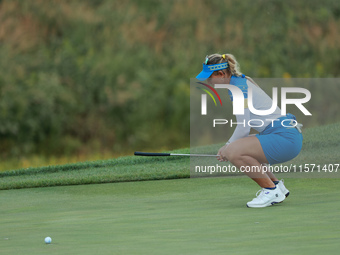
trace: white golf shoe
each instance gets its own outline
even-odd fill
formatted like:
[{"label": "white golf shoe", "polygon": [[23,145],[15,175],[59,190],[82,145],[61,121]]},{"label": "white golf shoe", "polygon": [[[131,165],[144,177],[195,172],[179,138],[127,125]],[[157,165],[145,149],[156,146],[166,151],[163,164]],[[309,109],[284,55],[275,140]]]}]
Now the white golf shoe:
[{"label": "white golf shoe", "polygon": [[288,197],[290,193],[289,194],[289,190],[285,187],[283,178],[282,180],[280,180],[278,184],[275,186],[278,187],[280,189],[285,196],[286,197]]},{"label": "white golf shoe", "polygon": [[280,189],[281,188],[277,188],[273,190],[263,188],[256,193],[256,197],[251,201],[247,203],[247,207],[256,208],[258,208],[267,207],[277,203],[281,203],[285,198],[285,196]]}]

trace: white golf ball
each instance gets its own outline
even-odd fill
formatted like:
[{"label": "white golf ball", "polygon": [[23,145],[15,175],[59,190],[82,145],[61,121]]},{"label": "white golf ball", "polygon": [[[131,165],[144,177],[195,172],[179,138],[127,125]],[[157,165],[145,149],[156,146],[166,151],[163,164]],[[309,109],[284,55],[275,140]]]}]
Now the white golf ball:
[{"label": "white golf ball", "polygon": [[45,243],[48,244],[50,244],[52,240],[51,237],[46,237],[45,239]]}]

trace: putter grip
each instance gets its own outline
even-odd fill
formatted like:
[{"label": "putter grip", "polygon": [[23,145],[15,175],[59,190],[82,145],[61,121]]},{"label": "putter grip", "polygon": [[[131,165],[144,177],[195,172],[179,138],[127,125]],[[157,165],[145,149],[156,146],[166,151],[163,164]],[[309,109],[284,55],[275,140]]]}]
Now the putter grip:
[{"label": "putter grip", "polygon": [[170,153],[157,153],[141,152],[134,152],[134,155],[137,156],[170,156]]}]

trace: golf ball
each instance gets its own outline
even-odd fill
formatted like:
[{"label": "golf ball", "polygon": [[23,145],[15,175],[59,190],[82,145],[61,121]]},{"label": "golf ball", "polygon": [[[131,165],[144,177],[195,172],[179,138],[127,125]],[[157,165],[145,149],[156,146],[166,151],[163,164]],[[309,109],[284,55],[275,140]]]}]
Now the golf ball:
[{"label": "golf ball", "polygon": [[51,237],[46,237],[45,239],[45,243],[48,244],[50,244],[52,240]]}]

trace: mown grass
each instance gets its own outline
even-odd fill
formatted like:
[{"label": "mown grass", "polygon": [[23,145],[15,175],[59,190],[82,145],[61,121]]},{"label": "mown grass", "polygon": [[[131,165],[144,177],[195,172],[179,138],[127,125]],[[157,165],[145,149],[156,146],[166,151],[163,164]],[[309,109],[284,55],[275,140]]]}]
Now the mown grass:
[{"label": "mown grass", "polygon": [[[253,198],[258,188],[255,182],[243,177],[223,178],[203,178],[172,180],[163,179],[188,178],[190,161],[189,157],[142,157],[128,156],[115,159],[45,167],[23,169],[0,172],[0,215],[1,228],[0,241],[1,252],[5,254],[134,254],[263,254],[271,250],[278,254],[337,254],[339,248],[339,228],[338,213],[340,209],[339,196],[339,178],[325,178],[309,179],[307,174],[302,178],[289,178],[284,181],[291,194],[282,204],[264,209],[254,209],[246,208],[245,203]],[[339,162],[340,123],[304,130],[304,149],[294,163],[308,163],[317,162],[334,163]],[[52,236],[52,245],[44,245],[45,236]],[[95,185],[81,185],[108,182],[120,182],[122,183]],[[190,149],[182,149],[175,152],[189,153]],[[46,187],[59,185],[64,187]],[[205,150],[212,150],[209,146]]]},{"label": "mown grass", "polygon": [[[26,188],[35,187],[57,186],[64,185],[75,185],[101,183],[136,181],[165,179],[184,178],[189,177],[189,158],[185,157],[178,158],[170,157],[145,158],[132,156],[128,156],[115,159],[62,165],[37,168],[31,168],[0,172],[0,189]],[[178,150],[178,152],[188,153],[188,149]]]},{"label": "mown grass", "polygon": [[[337,254],[340,248],[339,239],[340,222],[338,216],[340,205],[338,198],[340,194],[339,187],[340,179],[286,179],[286,184],[292,194],[280,205],[259,209],[246,208],[245,203],[253,198],[258,188],[256,184],[247,178],[236,178],[209,178],[170,180],[56,187],[0,191],[0,221],[1,229],[0,240],[1,254],[151,254],[265,254],[271,251],[276,254]],[[52,236],[52,245],[43,244],[46,236]]]},{"label": "mown grass", "polygon": [[[120,182],[153,180],[186,178],[190,178],[190,161],[189,157],[146,157],[126,156],[115,159],[94,161],[92,162],[82,162],[71,164],[44,167],[13,170],[0,172],[0,189],[11,189],[54,186]],[[328,125],[304,130],[304,144],[303,149],[299,156],[287,164],[303,165],[306,164],[330,164],[339,163],[340,141],[340,123],[336,123]],[[190,148],[173,151],[179,153],[190,153]],[[330,173],[324,173],[323,177],[330,177]],[[337,173],[331,177],[340,175],[340,168]],[[311,173],[303,176],[306,177],[312,177]],[[209,150],[212,149],[208,146]]]}]

